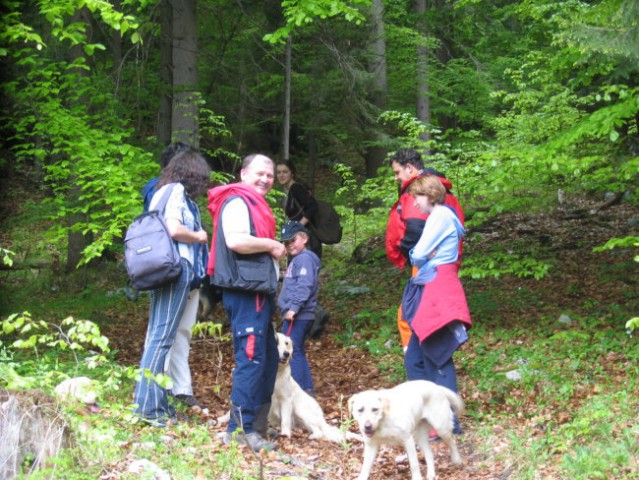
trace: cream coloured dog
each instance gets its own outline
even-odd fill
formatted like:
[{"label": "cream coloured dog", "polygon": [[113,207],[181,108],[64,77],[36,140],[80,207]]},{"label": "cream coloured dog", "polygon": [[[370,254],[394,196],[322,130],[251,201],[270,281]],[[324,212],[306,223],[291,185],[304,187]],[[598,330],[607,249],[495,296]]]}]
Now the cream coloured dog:
[{"label": "cream coloured dog", "polygon": [[281,434],[290,438],[294,423],[311,432],[310,439],[323,439],[334,442],[339,443],[349,440],[361,440],[360,435],[347,431],[343,431],[336,427],[328,424],[325,419],[322,409],[315,399],[305,392],[291,376],[291,368],[289,363],[293,350],[293,345],[291,339],[283,334],[276,333],[279,356],[279,363],[269,416],[269,424],[280,427]]},{"label": "cream coloured dog", "polygon": [[403,445],[408,457],[412,480],[422,480],[416,449],[416,443],[423,449],[426,461],[428,480],[433,480],[435,476],[434,457],[429,445],[429,430],[433,427],[441,439],[449,446],[453,463],[460,464],[461,460],[453,434],[453,411],[458,415],[463,411],[463,402],[459,396],[450,390],[425,380],[418,380],[403,383],[391,389],[369,390],[354,394],[348,401],[349,411],[358,424],[364,439],[365,448],[363,465],[358,480],[367,480],[380,445],[385,444]]},{"label": "cream coloured dog", "polygon": [[98,398],[96,388],[93,384],[92,380],[87,377],[83,376],[70,378],[63,381],[55,387],[54,392],[62,402],[71,403],[80,403],[85,405],[91,412],[96,412],[100,410],[97,404]]}]

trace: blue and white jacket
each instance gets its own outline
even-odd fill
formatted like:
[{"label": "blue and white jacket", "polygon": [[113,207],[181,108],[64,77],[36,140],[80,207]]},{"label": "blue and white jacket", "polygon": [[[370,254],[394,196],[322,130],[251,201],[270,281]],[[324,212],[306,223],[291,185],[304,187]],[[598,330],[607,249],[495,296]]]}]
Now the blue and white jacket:
[{"label": "blue and white jacket", "polygon": [[291,310],[296,313],[296,320],[303,320],[314,319],[319,289],[319,271],[321,267],[321,262],[318,256],[313,252],[307,249],[293,257],[289,264],[284,277],[282,287],[278,299],[278,304],[282,317],[287,311]]}]

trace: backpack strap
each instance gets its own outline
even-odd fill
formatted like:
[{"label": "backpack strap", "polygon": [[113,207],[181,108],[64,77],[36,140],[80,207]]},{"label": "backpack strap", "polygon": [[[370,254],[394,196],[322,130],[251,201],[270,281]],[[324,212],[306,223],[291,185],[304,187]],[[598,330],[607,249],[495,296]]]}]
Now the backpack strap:
[{"label": "backpack strap", "polygon": [[173,184],[168,184],[166,190],[160,200],[156,206],[153,210],[156,210],[162,213],[163,213],[165,209],[173,189],[175,187],[175,183],[171,183]]}]

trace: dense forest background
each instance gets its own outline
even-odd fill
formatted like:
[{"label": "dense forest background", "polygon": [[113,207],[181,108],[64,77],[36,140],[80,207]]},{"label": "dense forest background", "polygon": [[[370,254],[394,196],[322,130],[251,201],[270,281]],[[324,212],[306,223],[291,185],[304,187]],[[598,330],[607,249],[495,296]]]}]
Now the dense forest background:
[{"label": "dense forest background", "polygon": [[639,89],[639,4],[632,0],[555,1],[551,0],[392,0],[198,1],[100,0],[76,1],[43,0],[26,2],[4,1],[2,40],[2,172],[26,179],[33,188],[44,191],[50,242],[66,246],[60,258],[68,272],[120,245],[121,232],[139,210],[139,189],[146,179],[156,174],[159,150],[171,140],[184,140],[207,154],[220,182],[231,179],[242,156],[257,151],[296,163],[317,194],[343,205],[347,223],[369,207],[388,207],[395,197],[395,186],[389,178],[386,156],[400,146],[413,146],[424,153],[428,164],[447,174],[474,223],[503,210],[539,208],[568,199],[575,192],[633,198],[639,170]]},{"label": "dense forest background", "polygon": [[[408,274],[386,261],[383,245],[387,217],[398,191],[386,159],[399,147],[416,147],[429,165],[446,174],[466,211],[467,229],[461,274],[474,322],[470,340],[455,355],[464,402],[463,468],[452,466],[445,446],[434,444],[439,477],[452,480],[639,478],[638,256],[639,238],[639,1],[629,0],[2,0],[0,47],[0,415],[0,438],[0,477],[86,479],[140,478],[138,460],[148,460],[146,476],[155,476],[159,467],[172,478],[204,479],[279,478],[354,478],[361,468],[362,444],[340,445],[311,440],[300,429],[291,441],[278,439],[279,454],[262,459],[220,443],[217,416],[227,412],[233,357],[222,308],[197,324],[191,357],[196,396],[212,408],[210,413],[182,411],[188,418],[164,435],[137,424],[130,405],[148,318],[148,295],[127,301],[121,237],[142,206],[140,188],[159,172],[158,155],[170,141],[179,140],[202,150],[213,168],[212,185],[234,180],[243,156],[259,151],[277,160],[292,160],[317,197],[335,204],[345,230],[342,242],[324,249],[320,299],[331,315],[325,334],[307,343],[319,401],[329,422],[354,429],[345,407],[348,396],[363,389],[393,386],[406,378],[394,319]],[[87,374],[99,390],[102,413],[93,416],[76,408],[62,411],[50,394],[61,379]],[[393,480],[409,475],[400,449],[382,454],[372,477]],[[71,447],[51,463],[37,449],[55,445],[72,429]],[[63,425],[58,430],[22,421],[36,411]],[[268,197],[277,208],[277,190]]]}]

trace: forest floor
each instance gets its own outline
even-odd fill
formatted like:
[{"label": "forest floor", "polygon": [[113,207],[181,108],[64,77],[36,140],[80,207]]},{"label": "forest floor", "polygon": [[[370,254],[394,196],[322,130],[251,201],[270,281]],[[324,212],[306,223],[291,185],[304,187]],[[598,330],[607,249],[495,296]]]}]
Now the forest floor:
[{"label": "forest floor", "polygon": [[[568,209],[536,214],[504,214],[470,232],[466,246],[466,254],[479,255],[488,249],[545,248],[555,260],[550,274],[540,281],[510,275],[488,280],[464,280],[475,324],[509,326],[525,329],[546,314],[557,318],[565,310],[577,315],[590,305],[612,306],[628,302],[628,291],[638,290],[637,269],[617,275],[613,269],[616,262],[628,264],[629,251],[594,254],[592,249],[611,238],[637,234],[639,211],[627,203],[617,204],[596,213],[589,212],[597,205],[591,201],[581,201]],[[385,311],[399,303],[405,277],[392,269],[384,258],[379,258],[359,276],[360,283],[374,284],[376,294],[361,296],[333,296],[328,290],[322,293],[321,301],[332,314],[324,335],[308,342],[307,350],[316,386],[316,397],[329,421],[341,424],[347,421],[346,402],[350,395],[369,388],[390,387],[402,380],[381,365],[395,362],[401,367],[401,354],[389,353],[382,359],[344,342],[344,332],[353,313],[378,306]],[[481,390],[458,361],[460,392],[467,405],[467,413],[462,419],[464,433],[457,440],[465,463],[459,468],[450,463],[448,448],[441,442],[433,442],[438,478],[453,480],[506,479],[514,468],[512,461],[500,454],[509,448],[510,438],[531,421],[525,414],[511,413],[509,423],[491,425],[492,433],[487,438],[485,429],[481,435],[474,411],[486,409],[495,412],[510,408],[503,399],[496,399]],[[262,478],[353,479],[358,474],[363,456],[363,444],[340,445],[309,439],[307,433],[295,429],[292,439],[277,438],[278,453],[262,456],[264,467]],[[212,439],[225,428],[216,424],[212,419],[227,412],[233,356],[230,341],[226,338],[193,339],[191,363],[196,397],[211,408],[211,416],[193,415],[192,422],[208,423]],[[134,366],[139,360],[145,332],[146,310],[138,309],[135,320],[129,318],[107,322],[103,331],[119,351],[119,361]],[[401,448],[382,448],[370,480],[396,480],[408,478],[410,474],[407,460]],[[601,359],[608,374],[624,377],[615,354]],[[245,451],[246,469],[259,479],[257,458]],[[484,309],[472,310],[477,298],[490,298],[496,304],[489,313]],[[463,358],[471,358],[476,355],[471,329],[469,342],[462,347]],[[543,465],[537,478],[554,478],[555,465]],[[567,405],[549,405],[550,415],[561,417]],[[602,255],[611,274],[604,279],[601,275]],[[351,338],[360,340],[368,333],[356,329]],[[520,405],[535,404],[533,390],[529,399],[522,399]],[[214,450],[224,453],[225,445],[214,443]],[[215,316],[220,322],[222,313],[218,306]],[[394,317],[388,316],[387,321],[394,325]],[[396,335],[388,340],[398,342]]]}]

